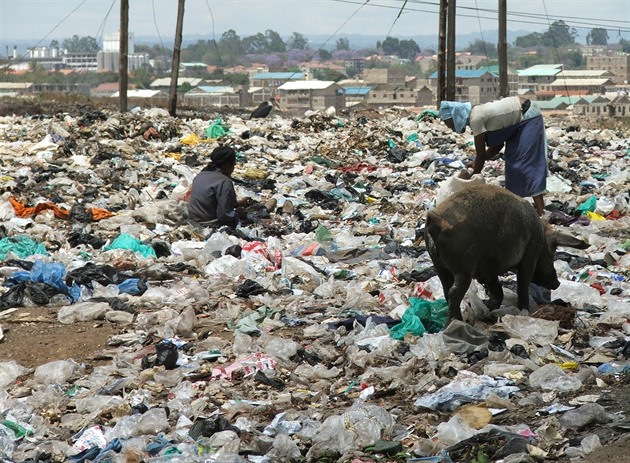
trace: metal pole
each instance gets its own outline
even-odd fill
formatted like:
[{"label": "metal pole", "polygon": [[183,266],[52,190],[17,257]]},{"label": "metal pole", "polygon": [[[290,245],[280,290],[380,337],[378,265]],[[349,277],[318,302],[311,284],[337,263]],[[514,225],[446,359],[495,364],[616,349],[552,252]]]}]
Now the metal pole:
[{"label": "metal pole", "polygon": [[171,77],[169,96],[169,114],[174,117],[176,116],[177,106],[177,83],[178,79],[180,58],[182,38],[184,13],[184,6],[185,0],[178,0],[178,13],[176,27],[175,40],[173,53]]},{"label": "metal pole", "polygon": [[498,46],[499,66],[500,97],[508,97],[510,92],[508,83],[507,54],[507,27],[506,23],[507,19],[507,0],[499,0],[499,41]]},{"label": "metal pole", "polygon": [[446,47],[447,10],[448,0],[440,0],[439,25],[438,59],[438,69],[437,73],[438,77],[437,96],[437,106],[439,109],[441,101],[446,100],[446,81],[445,77],[446,67],[446,55],[445,51]]},{"label": "metal pole", "polygon": [[121,0],[120,19],[119,56],[119,109],[121,113],[127,111],[127,100],[128,78],[128,31],[129,9],[129,0]]},{"label": "metal pole", "polygon": [[456,0],[448,0],[447,25],[447,61],[446,92],[447,101],[455,101],[455,86],[456,78],[455,63],[456,41]]}]

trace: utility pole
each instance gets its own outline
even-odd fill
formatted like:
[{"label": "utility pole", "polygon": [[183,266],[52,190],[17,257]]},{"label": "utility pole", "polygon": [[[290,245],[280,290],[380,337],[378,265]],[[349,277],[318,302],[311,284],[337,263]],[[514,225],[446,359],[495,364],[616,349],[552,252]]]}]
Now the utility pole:
[{"label": "utility pole", "polygon": [[437,98],[437,107],[440,108],[441,101],[446,100],[446,81],[445,77],[446,65],[446,55],[445,51],[446,47],[447,10],[448,4],[448,0],[440,0],[439,21],[439,32],[437,73],[438,77]]},{"label": "utility pole", "polygon": [[128,78],[128,31],[129,9],[129,0],[121,0],[120,11],[120,26],[119,49],[119,111],[122,113],[127,111],[127,100]]},{"label": "utility pole", "polygon": [[446,95],[448,101],[455,101],[455,86],[456,78],[455,63],[456,41],[456,0],[448,0],[447,27],[447,60]]},{"label": "utility pole", "polygon": [[173,53],[171,77],[169,96],[169,114],[174,117],[176,116],[177,106],[177,85],[179,70],[181,46],[182,42],[183,21],[184,17],[184,6],[185,0],[178,0],[178,11],[176,27],[175,40]]},{"label": "utility pole", "polygon": [[499,41],[498,46],[499,66],[500,97],[508,97],[510,92],[508,83],[507,54],[507,0],[499,0]]}]

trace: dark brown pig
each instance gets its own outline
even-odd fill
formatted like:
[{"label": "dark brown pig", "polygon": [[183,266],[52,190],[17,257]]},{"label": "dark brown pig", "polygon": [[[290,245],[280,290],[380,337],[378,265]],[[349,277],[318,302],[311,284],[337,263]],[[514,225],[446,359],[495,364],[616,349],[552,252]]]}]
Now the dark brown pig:
[{"label": "dark brown pig", "polygon": [[517,275],[518,309],[528,309],[529,303],[528,289],[531,282],[549,289],[556,289],[559,284],[553,263],[556,247],[560,245],[585,249],[588,245],[582,241],[554,231],[540,219],[532,205],[525,200],[498,186],[482,184],[469,187],[450,196],[433,210],[428,212],[424,231],[427,248],[443,287],[449,307],[449,319],[462,319],[460,304],[473,278],[484,286],[490,298],[488,306],[492,310],[499,307],[503,298],[503,291],[498,276],[510,271],[515,271]]}]

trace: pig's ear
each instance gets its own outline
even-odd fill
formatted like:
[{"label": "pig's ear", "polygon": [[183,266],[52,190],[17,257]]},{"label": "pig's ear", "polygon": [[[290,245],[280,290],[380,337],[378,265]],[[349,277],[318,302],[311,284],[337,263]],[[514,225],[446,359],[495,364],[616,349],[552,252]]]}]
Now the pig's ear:
[{"label": "pig's ear", "polygon": [[589,244],[585,241],[556,231],[553,234],[553,241],[556,246],[572,247],[578,249],[585,249],[589,247]]}]

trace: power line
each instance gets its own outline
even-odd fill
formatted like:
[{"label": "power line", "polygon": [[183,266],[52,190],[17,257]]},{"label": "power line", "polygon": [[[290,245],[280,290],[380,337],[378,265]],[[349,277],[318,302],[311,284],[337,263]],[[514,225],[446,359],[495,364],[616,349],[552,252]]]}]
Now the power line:
[{"label": "power line", "polygon": [[[553,43],[556,56],[558,63],[561,63],[560,59],[555,38],[555,34],[553,33],[553,29],[549,20],[548,19],[549,27],[550,35],[551,35]],[[569,104],[572,104],[571,98],[566,80],[566,76],[563,75],[563,81],[565,88],[565,90],[569,99]],[[547,13],[547,9],[546,5],[545,0],[542,0],[543,6],[545,13],[546,15]],[[563,70],[564,72],[564,67]]]},{"label": "power line", "polygon": [[[617,25],[603,23],[606,21],[627,24],[627,21],[611,20],[601,20],[588,18],[566,17],[555,16],[555,18],[561,19],[568,25],[580,29],[590,29],[594,27],[605,28],[622,32],[630,32],[630,28],[624,28]],[[529,13],[519,12],[509,12],[508,15],[513,16],[530,18],[543,20],[548,19],[546,16]],[[513,23],[547,26],[548,22],[529,21],[521,19],[509,19]],[[435,14],[439,14],[438,11],[408,7],[406,11]],[[397,5],[370,4],[370,6],[375,8],[398,9]],[[337,3],[358,4],[358,0],[330,0]],[[438,3],[409,0],[410,2],[430,5],[439,7]],[[461,13],[457,13],[457,17],[477,18],[477,15]],[[489,13],[498,13],[498,10],[484,9],[479,9],[479,11]],[[483,16],[481,19],[496,21],[497,17]],[[474,11],[478,9],[473,7],[462,7],[460,8]],[[574,18],[574,20],[568,22],[563,19]],[[402,0],[391,0],[399,4]]]},{"label": "power line", "polygon": [[166,56],[166,50],[162,40],[158,25],[156,19],[155,4],[154,0],[152,0],[153,19],[156,30],[162,50],[163,55]]},{"label": "power line", "polygon": [[209,3],[208,0],[204,0],[207,6],[210,13],[212,25],[212,32],[213,42],[219,59],[219,63],[222,68],[223,66],[222,58],[221,56],[216,39],[215,32],[215,26],[213,13]]}]

